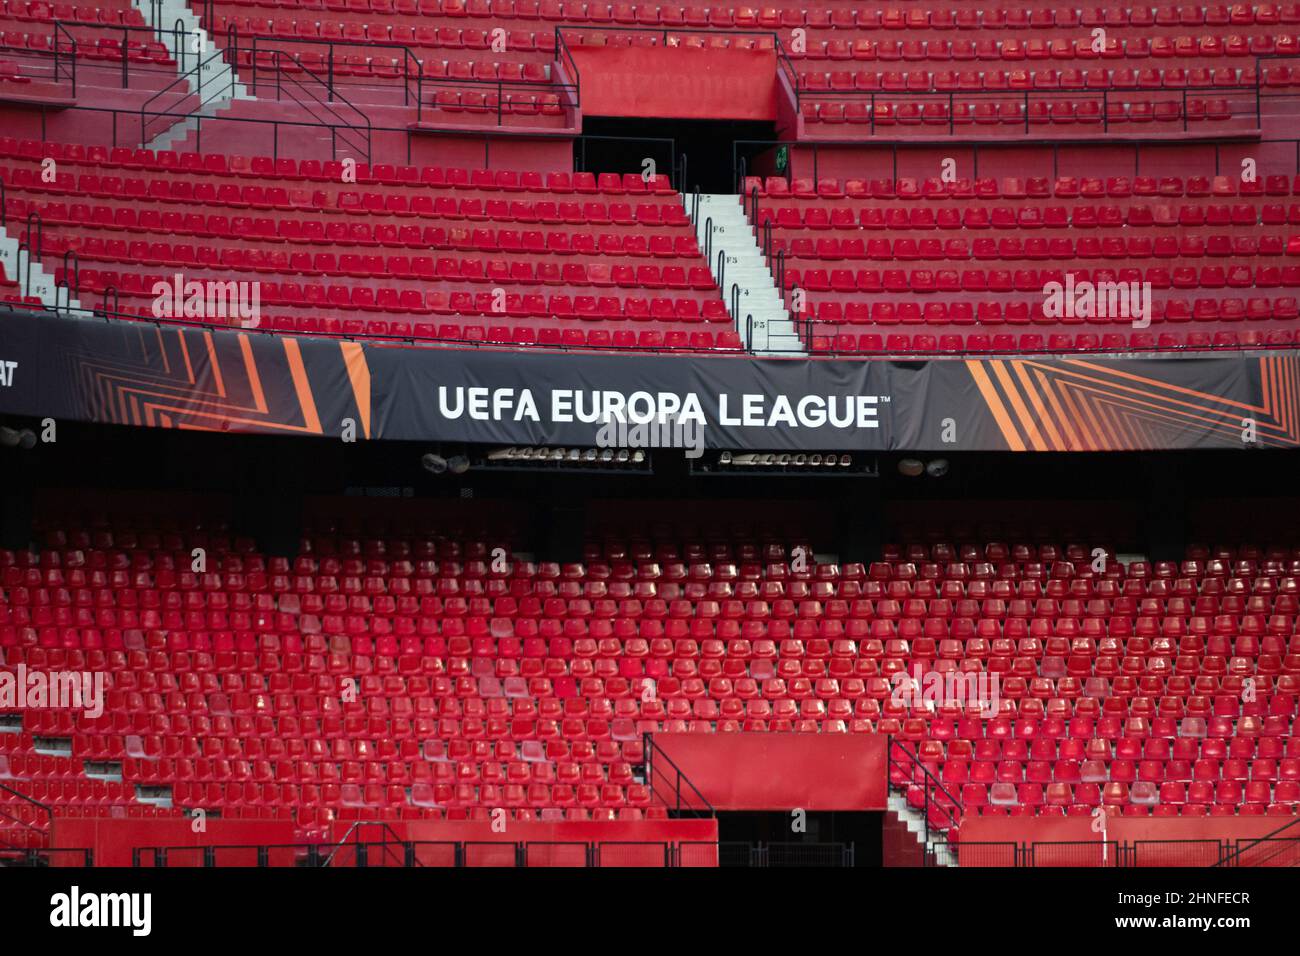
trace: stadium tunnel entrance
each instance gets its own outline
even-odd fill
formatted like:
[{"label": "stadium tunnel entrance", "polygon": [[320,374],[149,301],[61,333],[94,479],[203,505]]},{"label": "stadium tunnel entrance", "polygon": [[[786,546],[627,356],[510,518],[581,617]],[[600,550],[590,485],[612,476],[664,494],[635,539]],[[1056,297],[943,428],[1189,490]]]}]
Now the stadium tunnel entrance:
[{"label": "stadium tunnel entrance", "polygon": [[[741,157],[750,162],[761,147],[750,141],[772,141],[776,136],[774,123],[769,121],[661,119],[584,116],[583,135],[574,140],[574,169],[578,171],[636,173],[644,172],[646,158],[654,161],[656,174],[670,174],[674,186],[686,194],[698,188],[701,193],[737,193],[735,165]],[[685,183],[677,173],[684,155],[686,166]]]},{"label": "stadium tunnel entrance", "polygon": [[[812,866],[844,866],[877,867],[882,865],[882,838],[883,812],[806,811],[793,809],[788,811],[737,812],[720,810],[717,814],[721,865]],[[737,854],[746,856],[748,860],[736,859]],[[761,862],[752,857],[760,854]]]}]

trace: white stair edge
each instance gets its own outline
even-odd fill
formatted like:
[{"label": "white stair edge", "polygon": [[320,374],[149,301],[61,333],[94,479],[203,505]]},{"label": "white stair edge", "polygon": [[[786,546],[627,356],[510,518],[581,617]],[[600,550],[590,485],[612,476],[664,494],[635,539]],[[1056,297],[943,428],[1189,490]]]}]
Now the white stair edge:
[{"label": "white stair edge", "polygon": [[936,865],[947,867],[957,867],[958,863],[956,854],[946,841],[926,845],[925,838],[926,825],[923,815],[908,804],[905,797],[900,794],[891,792],[887,799],[887,811],[892,813],[905,824],[909,832],[913,834],[925,852],[932,854]]},{"label": "white stair edge", "polygon": [[[194,69],[195,56],[202,64],[199,73],[199,90],[194,91],[203,102],[202,90],[211,88],[230,89],[231,95],[224,95],[201,107],[204,116],[228,107],[233,100],[251,98],[246,87],[238,81],[233,66],[216,57],[217,48],[211,37],[185,0],[162,0],[159,23],[149,24],[154,28],[156,40],[166,45],[176,61],[177,75],[184,76]],[[170,148],[196,130],[198,126],[193,113],[155,136],[145,146],[154,150]],[[170,29],[178,20],[182,21],[187,37],[198,35],[202,52],[186,50],[183,58],[174,47],[176,40]],[[148,23],[151,10],[148,0],[132,0],[133,6]]]},{"label": "white stair edge", "polygon": [[[730,315],[737,333],[744,342],[746,338],[745,316],[753,315],[754,325],[751,347],[756,354],[770,356],[794,356],[807,354],[776,287],[746,215],[739,194],[700,194],[695,231],[701,251],[708,243],[707,229],[711,224],[713,231],[712,248],[708,266],[720,288],[727,310],[731,313],[731,287],[737,285],[741,304],[737,314]],[[717,254],[721,250],[725,255],[723,277],[718,281]],[[693,196],[684,194],[683,199],[689,213]]]},{"label": "white stair edge", "polygon": [[7,230],[0,228],[0,263],[4,268],[5,277],[20,282],[20,294],[24,297],[37,296],[47,309],[90,318],[94,314],[82,306],[78,300],[69,298],[70,292],[58,293],[54,276],[46,271],[39,259],[32,259],[30,275],[30,288],[21,288],[26,276],[26,266],[29,253],[27,249],[19,249],[19,239],[9,235]]}]

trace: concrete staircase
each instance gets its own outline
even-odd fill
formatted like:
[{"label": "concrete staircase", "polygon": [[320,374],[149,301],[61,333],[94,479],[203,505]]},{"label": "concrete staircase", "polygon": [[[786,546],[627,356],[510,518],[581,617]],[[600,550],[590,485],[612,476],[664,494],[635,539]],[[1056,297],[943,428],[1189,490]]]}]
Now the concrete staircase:
[{"label": "concrete staircase", "polygon": [[[737,287],[739,305],[731,316],[742,341],[759,355],[786,356],[806,354],[764,259],[738,194],[700,194],[695,233],[702,251],[709,247],[710,229],[712,238],[709,266],[720,287],[729,312],[732,312],[732,287]],[[691,211],[693,197],[685,196],[686,210]],[[723,265],[719,276],[719,251],[723,252]],[[752,315],[752,330],[746,321]]]},{"label": "concrete staircase", "polygon": [[[90,318],[93,312],[84,308],[77,299],[70,298],[69,289],[56,289],[54,276],[44,268],[39,259],[32,258],[30,273],[30,285],[19,290],[24,297],[39,297],[46,309],[61,311]],[[0,262],[6,276],[23,284],[28,281],[27,264],[29,254],[27,249],[20,249],[18,237],[26,226],[23,222],[11,222],[7,229],[0,229]]]},{"label": "concrete staircase", "polygon": [[934,855],[934,864],[938,866],[953,867],[958,866],[957,857],[944,839],[932,840],[927,847],[925,835],[925,822],[923,814],[908,805],[904,796],[900,793],[890,792],[887,800],[888,812],[893,814],[906,825],[907,829],[916,839],[923,849]]},{"label": "concrete staircase", "polygon": [[[187,104],[188,111],[210,115],[218,113],[237,99],[249,98],[247,88],[236,79],[233,67],[220,56],[211,36],[200,24],[198,17],[184,0],[162,0],[158,22],[149,24],[155,29],[158,40],[166,44],[177,64],[178,76],[186,76],[194,99]],[[198,126],[191,115],[173,125],[165,126],[159,121],[159,132],[146,144],[149,149],[171,149],[194,132]],[[183,51],[176,49],[176,38],[170,31],[178,20],[183,24],[189,48]],[[133,0],[133,5],[149,23],[155,8],[146,0]],[[178,109],[178,99],[167,95],[163,110]]]}]

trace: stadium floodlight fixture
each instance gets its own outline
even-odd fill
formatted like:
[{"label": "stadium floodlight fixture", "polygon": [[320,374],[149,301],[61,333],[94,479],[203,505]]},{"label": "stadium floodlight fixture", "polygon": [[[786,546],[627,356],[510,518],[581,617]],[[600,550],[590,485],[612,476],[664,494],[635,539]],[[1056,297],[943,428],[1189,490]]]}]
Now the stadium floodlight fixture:
[{"label": "stadium floodlight fixture", "polygon": [[720,465],[728,465],[732,463],[732,455],[730,451],[724,451],[720,453],[718,461]]},{"label": "stadium floodlight fixture", "polygon": [[467,472],[470,467],[470,462],[469,458],[463,455],[457,455],[447,460],[447,467],[451,474],[456,475],[461,475]]},{"label": "stadium floodlight fixture", "polygon": [[616,459],[618,463],[625,463],[629,461],[630,457],[629,450],[625,448],[621,448],[617,450]]},{"label": "stadium floodlight fixture", "polygon": [[590,448],[584,452],[582,457],[585,462],[592,463],[596,461],[598,457],[598,449]]},{"label": "stadium floodlight fixture", "polygon": [[840,463],[841,467],[850,467],[853,462],[852,455],[845,453],[840,456]]},{"label": "stadium floodlight fixture", "polygon": [[641,464],[647,459],[644,451],[639,448],[632,453],[632,462],[635,464]]},{"label": "stadium floodlight fixture", "polygon": [[788,454],[782,454],[777,458],[777,463],[782,466],[789,466],[792,457]]},{"label": "stadium floodlight fixture", "polygon": [[601,461],[607,463],[613,461],[614,457],[613,449],[608,448],[601,449],[600,458]]},{"label": "stadium floodlight fixture", "polygon": [[819,453],[814,453],[809,458],[809,465],[814,467],[822,465],[822,455]]},{"label": "stadium floodlight fixture", "polygon": [[948,459],[934,459],[927,464],[925,468],[926,473],[931,477],[936,478],[941,478],[948,474],[950,465]]},{"label": "stadium floodlight fixture", "polygon": [[807,463],[807,455],[800,453],[793,456],[793,464],[797,467],[804,467]]},{"label": "stadium floodlight fixture", "polygon": [[917,459],[911,458],[904,458],[898,462],[898,471],[903,475],[907,477],[917,477],[924,473],[925,469],[924,463]]},{"label": "stadium floodlight fixture", "polygon": [[518,450],[513,446],[496,449],[489,453],[485,458],[489,461],[510,461],[515,459],[518,454]]},{"label": "stadium floodlight fixture", "polygon": [[436,475],[444,474],[448,469],[448,461],[441,456],[431,453],[427,453],[421,457],[421,463],[424,469],[430,473]]}]

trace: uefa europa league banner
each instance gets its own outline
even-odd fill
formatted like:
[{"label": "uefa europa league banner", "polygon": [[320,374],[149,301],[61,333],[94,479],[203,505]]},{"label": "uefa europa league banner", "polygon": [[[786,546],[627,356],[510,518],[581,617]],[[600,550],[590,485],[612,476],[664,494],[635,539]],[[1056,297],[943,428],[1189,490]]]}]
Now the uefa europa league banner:
[{"label": "uefa europa league banner", "polygon": [[509,445],[605,446],[612,427],[634,447],[665,445],[650,436],[687,428],[705,448],[757,451],[1083,451],[1259,447],[1280,448],[1300,446],[1300,352],[1208,353],[1160,357],[1019,355],[910,361],[533,351],[395,345],[144,322],[114,322],[0,310],[0,415],[229,432],[296,434],[346,440],[417,440]]}]

